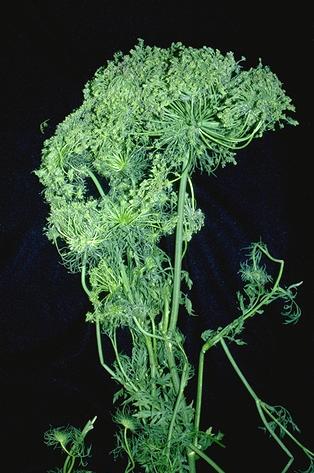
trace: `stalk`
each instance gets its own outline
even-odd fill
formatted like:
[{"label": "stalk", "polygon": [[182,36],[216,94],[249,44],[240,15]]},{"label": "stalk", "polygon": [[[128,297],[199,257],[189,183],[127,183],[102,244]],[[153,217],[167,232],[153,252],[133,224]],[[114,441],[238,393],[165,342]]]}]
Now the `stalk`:
[{"label": "stalk", "polygon": [[193,453],[195,453],[198,455],[204,460],[218,473],[225,473],[212,459],[201,450],[196,447],[195,445],[191,445],[190,447],[193,451]]},{"label": "stalk", "polygon": [[[184,164],[180,180],[180,184],[178,198],[178,203],[176,233],[174,263],[174,274],[171,311],[169,319],[168,335],[171,336],[175,332],[178,320],[180,296],[182,260],[183,254],[183,231],[184,211],[185,197],[187,184],[189,177],[189,172],[190,168],[189,163],[189,153]],[[178,397],[176,405],[178,407],[180,400],[185,403],[183,391],[178,373],[172,347],[171,341],[167,341],[165,345],[169,369],[171,374],[174,387]],[[187,455],[190,473],[195,473],[195,453],[189,449],[187,449]],[[171,434],[171,425],[170,427],[170,436]]]},{"label": "stalk", "polygon": [[186,385],[187,377],[187,364],[185,364],[183,370],[181,378],[179,391],[175,405],[168,433],[167,446],[167,454],[168,456],[170,451],[171,439],[173,430],[175,423],[176,418],[179,408],[181,402],[183,397],[184,389]]},{"label": "stalk", "polygon": [[194,426],[195,432],[194,445],[197,446],[197,431],[198,433],[200,427],[201,409],[202,402],[203,384],[204,361],[206,350],[207,352],[206,347],[203,346],[200,352],[199,359],[198,369],[197,384],[197,389],[196,404],[195,411]]},{"label": "stalk", "polygon": [[257,410],[262,421],[266,429],[282,450],[285,452],[289,459],[287,463],[281,473],[286,473],[290,467],[294,459],[294,457],[290,451],[278,435],[274,431],[270,426],[268,421],[265,415],[265,413],[283,430],[298,447],[300,447],[310,460],[313,458],[313,453],[308,449],[294,437],[284,425],[274,416],[272,414],[265,403],[259,398],[246,379],[229,350],[224,340],[222,338],[220,342],[225,353],[228,359],[238,376],[249,393],[254,400],[256,405]]},{"label": "stalk", "polygon": [[148,353],[149,358],[150,370],[151,374],[152,392],[156,394],[156,373],[157,371],[155,361],[155,354],[153,349],[152,340],[149,336],[145,336],[145,342]]},{"label": "stalk", "polygon": [[183,237],[183,229],[184,211],[185,197],[188,178],[190,168],[188,164],[189,159],[187,159],[181,176],[178,199],[178,209],[177,213],[178,217],[176,228],[175,254],[174,269],[174,276],[172,298],[172,303],[169,326],[168,332],[172,333],[175,331],[177,323],[179,310],[180,290],[181,282],[182,255]]},{"label": "stalk", "polygon": [[87,172],[87,173],[92,180],[96,187],[98,191],[102,198],[105,198],[105,193],[99,181],[95,175],[92,171],[88,169]]},{"label": "stalk", "polygon": [[[188,180],[189,170],[189,155],[188,155],[181,174],[178,198],[177,223],[176,228],[175,253],[174,258],[174,271],[173,286],[171,311],[169,319],[168,334],[170,338],[175,331],[177,324],[179,309],[181,278],[182,259],[183,237],[183,231],[184,209],[186,189]],[[177,393],[179,393],[180,381],[177,371],[171,341],[167,341],[165,345],[169,367],[175,389]]]}]

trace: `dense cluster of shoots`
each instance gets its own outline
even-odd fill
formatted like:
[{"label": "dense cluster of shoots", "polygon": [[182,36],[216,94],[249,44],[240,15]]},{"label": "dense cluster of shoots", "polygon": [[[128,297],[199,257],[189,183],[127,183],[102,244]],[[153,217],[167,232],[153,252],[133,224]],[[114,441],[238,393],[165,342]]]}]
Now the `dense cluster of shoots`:
[{"label": "dense cluster of shoots", "polygon": [[[44,195],[51,208],[45,233],[56,246],[69,272],[80,272],[82,285],[92,305],[86,321],[94,324],[100,363],[106,372],[120,386],[113,399],[117,409],[113,419],[117,426],[115,456],[126,455],[125,472],[168,473],[196,473],[199,462],[207,462],[209,471],[224,472],[207,451],[212,444],[222,445],[222,433],[213,431],[205,417],[201,422],[205,353],[219,343],[255,403],[264,428],[289,457],[282,473],[287,472],[294,458],[285,443],[284,435],[301,448],[310,461],[308,472],[313,472],[314,454],[299,442],[292,432],[296,427],[286,409],[281,406],[271,406],[260,399],[242,373],[226,345],[230,342],[243,343],[240,337],[247,319],[262,313],[272,301],[282,299],[284,323],[294,324],[301,314],[295,299],[298,283],[285,287],[282,282],[284,262],[272,256],[265,244],[259,241],[250,246],[247,261],[241,264],[240,272],[244,287],[238,298],[237,312],[229,325],[203,332],[198,369],[193,369],[184,349],[184,335],[178,328],[179,307],[183,305],[190,315],[194,310],[187,293],[192,284],[189,274],[181,267],[191,237],[203,227],[204,217],[195,200],[192,178],[196,169],[211,175],[217,168],[236,163],[236,152],[269,130],[297,123],[288,115],[295,110],[276,75],[260,62],[255,68],[244,70],[232,53],[224,54],[208,47],[197,49],[176,43],[167,48],[149,47],[140,41],[128,55],[117,53],[107,65],[99,69],[85,88],[83,103],[58,126],[54,135],[45,141],[41,167],[36,172],[45,189]],[[45,434],[48,445],[58,444],[67,456],[64,473],[73,471],[75,459],[85,463],[86,450],[82,446],[84,436],[66,428]],[[188,399],[185,393],[187,384],[197,371],[195,400]],[[110,365],[105,358],[103,347],[107,340],[116,358]],[[174,238],[174,254],[168,254],[161,243],[165,237]],[[129,334],[131,349],[122,353],[121,344]],[[267,262],[279,269],[272,275],[268,273]]]}]

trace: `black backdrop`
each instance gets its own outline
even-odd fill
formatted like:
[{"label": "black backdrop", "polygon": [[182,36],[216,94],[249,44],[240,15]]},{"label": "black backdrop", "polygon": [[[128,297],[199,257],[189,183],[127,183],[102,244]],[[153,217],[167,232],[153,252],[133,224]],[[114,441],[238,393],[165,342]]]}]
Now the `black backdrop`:
[{"label": "black backdrop", "polygon": [[[77,275],[70,275],[60,263],[57,252],[48,242],[42,232],[48,210],[41,196],[42,189],[32,171],[39,166],[42,141],[52,134],[57,123],[81,103],[83,85],[118,49],[126,53],[142,37],[147,44],[167,47],[175,40],[194,47],[206,45],[247,58],[247,67],[257,64],[259,56],[278,75],[296,105],[300,126],[271,133],[239,153],[238,165],[219,170],[215,178],[197,174],[195,181],[197,200],[206,215],[206,227],[191,242],[186,265],[195,283],[191,295],[198,318],[181,316],[181,326],[187,335],[186,346],[192,360],[196,363],[200,332],[206,328],[224,325],[234,316],[236,304],[235,293],[240,284],[237,272],[240,260],[244,258],[242,248],[262,237],[274,254],[287,260],[286,283],[305,280],[298,297],[304,315],[296,327],[282,326],[277,305],[259,319],[249,323],[245,332],[246,347],[231,347],[246,375],[261,397],[272,404],[282,404],[289,408],[302,430],[304,442],[312,448],[313,392],[313,330],[311,304],[313,281],[311,274],[312,172],[311,66],[313,30],[309,12],[295,4],[282,10],[260,3],[242,5],[193,1],[187,4],[176,2],[63,1],[47,2],[34,0],[18,4],[10,3],[7,13],[2,15],[1,66],[2,85],[1,132],[1,291],[0,343],[1,355],[1,443],[0,470],[12,473],[43,473],[57,464],[59,456],[43,445],[43,433],[50,425],[83,424],[96,414],[98,418],[91,440],[94,454],[90,468],[97,473],[111,473],[125,470],[108,455],[114,444],[111,417],[113,410],[111,399],[116,387],[98,365],[93,327],[83,321],[89,306]],[[211,455],[230,473],[249,472],[280,472],[286,458],[259,428],[260,422],[250,399],[220,350],[216,348],[207,356],[206,373],[204,428],[210,425],[225,433],[226,449],[213,448]],[[45,135],[40,132],[40,123],[48,119]],[[304,465],[297,454],[300,469]],[[198,471],[210,471],[206,466]]]}]

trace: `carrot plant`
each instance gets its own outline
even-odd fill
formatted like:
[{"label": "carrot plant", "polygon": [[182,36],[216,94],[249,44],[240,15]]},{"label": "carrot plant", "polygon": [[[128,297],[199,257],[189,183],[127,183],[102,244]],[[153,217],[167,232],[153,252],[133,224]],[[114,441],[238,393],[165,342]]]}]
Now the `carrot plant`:
[{"label": "carrot plant", "polygon": [[[179,308],[183,305],[188,315],[194,312],[188,293],[193,283],[182,265],[191,237],[202,229],[205,214],[197,207],[193,186],[193,173],[197,169],[211,176],[217,168],[236,163],[236,152],[267,132],[297,122],[289,116],[295,110],[276,75],[260,63],[254,68],[245,71],[232,53],[223,54],[208,47],[197,49],[176,43],[165,49],[146,46],[141,40],[128,55],[117,53],[85,86],[83,103],[58,126],[54,135],[44,142],[41,165],[36,173],[44,187],[45,198],[51,207],[45,232],[57,248],[65,266],[71,273],[80,272],[83,288],[92,306],[85,319],[95,327],[99,361],[105,373],[119,385],[113,399],[116,409],[113,419],[117,425],[115,456],[125,455],[125,472],[168,473],[195,473],[200,462],[208,463],[208,471],[225,472],[208,453],[212,444],[222,445],[222,433],[213,431],[205,417],[201,423],[205,356],[210,348],[220,345],[256,406],[263,427],[288,457],[282,473],[290,469],[294,458],[286,443],[286,439],[295,443],[309,459],[308,473],[314,471],[314,454],[298,440],[295,433],[298,429],[285,407],[270,405],[260,398],[239,367],[228,347],[230,342],[242,344],[241,335],[247,320],[264,312],[272,301],[282,300],[284,324],[296,324],[301,314],[295,299],[298,284],[283,285],[284,261],[272,255],[264,242],[258,241],[249,247],[247,260],[239,267],[244,289],[238,295],[237,313],[231,323],[216,330],[210,328],[203,333],[198,366],[194,368],[189,361],[184,346],[184,336],[178,325]],[[53,429],[45,434],[46,444],[61,447],[66,457],[61,472],[83,471],[89,451],[84,445],[86,435],[93,426],[94,418],[81,431],[71,427]],[[196,371],[197,377],[195,399],[186,397],[186,387]],[[129,353],[122,352],[121,341],[127,332],[132,343]],[[168,237],[174,239],[174,255],[164,249],[163,240]],[[109,344],[116,360],[110,364],[106,358]]]}]

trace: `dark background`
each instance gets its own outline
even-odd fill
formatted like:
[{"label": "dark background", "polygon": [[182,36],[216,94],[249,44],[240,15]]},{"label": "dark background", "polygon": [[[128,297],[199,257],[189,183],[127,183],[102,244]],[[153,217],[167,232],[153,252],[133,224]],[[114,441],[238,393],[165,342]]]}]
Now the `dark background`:
[{"label": "dark background", "polygon": [[[186,264],[195,283],[191,295],[198,318],[181,317],[181,326],[187,335],[186,346],[192,361],[196,364],[200,331],[226,324],[234,317],[236,306],[235,292],[240,286],[238,268],[246,253],[240,250],[261,237],[274,255],[287,260],[285,280],[287,284],[303,280],[298,299],[303,311],[302,319],[296,327],[282,326],[279,305],[272,307],[261,317],[248,323],[244,336],[249,345],[239,348],[232,345],[232,350],[248,379],[261,397],[271,404],[282,404],[290,410],[301,429],[303,442],[313,449],[312,432],[313,410],[313,329],[311,304],[313,291],[312,262],[312,135],[312,90],[313,26],[310,13],[296,3],[277,10],[263,2],[244,5],[193,1],[189,3],[153,1],[120,2],[116,1],[28,1],[10,5],[6,14],[2,12],[1,95],[3,102],[1,109],[1,262],[0,273],[1,295],[0,339],[1,361],[1,443],[0,470],[12,473],[42,473],[57,465],[60,457],[43,444],[43,432],[51,425],[84,425],[87,419],[98,416],[94,432],[90,436],[93,446],[93,458],[90,468],[97,473],[119,473],[125,470],[108,455],[114,446],[111,399],[116,387],[98,365],[93,327],[83,322],[89,305],[80,285],[79,276],[68,274],[42,231],[48,211],[41,195],[42,188],[32,171],[39,167],[42,141],[52,134],[56,125],[83,101],[81,91],[86,81],[118,50],[127,53],[141,37],[149,45],[166,47],[176,40],[197,48],[205,45],[248,58],[246,67],[257,65],[259,56],[278,75],[295,104],[300,125],[267,135],[239,153],[238,164],[218,171],[216,177],[195,176],[196,196],[206,215],[206,226],[191,244]],[[230,473],[251,472],[278,473],[283,467],[287,458],[258,427],[261,423],[249,397],[219,348],[215,348],[207,357],[204,402],[204,429],[211,425],[225,433],[225,449],[213,448],[209,454]],[[38,126],[47,118],[49,125],[43,136]],[[306,467],[303,459],[294,448],[299,468]],[[204,465],[199,471],[210,472]]]}]

